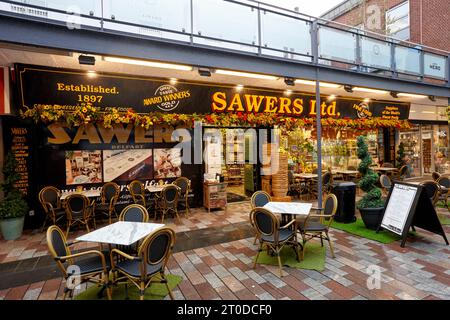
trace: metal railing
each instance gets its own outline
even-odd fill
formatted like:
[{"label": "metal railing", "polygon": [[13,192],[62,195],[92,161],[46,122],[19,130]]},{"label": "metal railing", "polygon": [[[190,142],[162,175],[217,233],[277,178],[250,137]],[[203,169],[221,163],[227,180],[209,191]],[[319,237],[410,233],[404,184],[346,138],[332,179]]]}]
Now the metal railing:
[{"label": "metal railing", "polygon": [[427,81],[449,86],[450,54],[444,51],[396,39],[383,35],[358,29],[331,21],[316,18],[274,6],[260,3],[252,0],[157,0],[150,1],[92,0],[23,0],[21,1],[0,1],[0,14],[58,24],[64,24],[70,29],[88,29],[105,32],[184,43],[188,45],[213,47],[224,50],[303,63],[322,65],[365,73],[398,78],[402,77],[419,82]]}]

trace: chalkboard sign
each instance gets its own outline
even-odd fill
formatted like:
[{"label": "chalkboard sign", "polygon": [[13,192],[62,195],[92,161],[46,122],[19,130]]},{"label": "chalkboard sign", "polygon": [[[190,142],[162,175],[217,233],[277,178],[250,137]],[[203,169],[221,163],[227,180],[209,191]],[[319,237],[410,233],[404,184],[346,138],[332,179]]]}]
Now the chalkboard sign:
[{"label": "chalkboard sign", "polygon": [[409,230],[416,227],[441,235],[448,246],[449,244],[432,202],[423,186],[411,184],[395,182],[386,201],[384,216],[377,232],[382,228],[402,236],[402,240],[401,247],[404,247]]}]

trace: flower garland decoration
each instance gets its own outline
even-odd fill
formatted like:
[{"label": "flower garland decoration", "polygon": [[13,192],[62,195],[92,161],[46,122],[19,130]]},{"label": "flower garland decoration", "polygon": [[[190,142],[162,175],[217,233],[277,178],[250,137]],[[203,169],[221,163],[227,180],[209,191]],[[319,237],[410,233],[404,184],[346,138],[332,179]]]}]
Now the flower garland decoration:
[{"label": "flower garland decoration", "polygon": [[[65,123],[70,127],[93,123],[99,123],[106,128],[111,128],[116,124],[132,124],[148,129],[154,124],[162,124],[174,126],[178,126],[182,125],[192,127],[197,120],[208,125],[212,125],[221,127],[234,126],[279,127],[283,130],[291,130],[298,127],[313,127],[316,123],[316,118],[303,118],[289,117],[284,115],[271,113],[244,113],[240,112],[236,113],[182,114],[158,112],[145,113],[145,114],[136,113],[133,109],[129,109],[125,112],[120,111],[116,108],[109,108],[105,110],[101,110],[89,104],[69,108],[59,105],[39,105],[21,112],[22,119],[33,119],[36,123],[40,121],[47,124],[56,122]],[[350,128],[358,130],[367,129],[374,129],[382,127],[394,127],[400,129],[409,129],[411,126],[408,120],[401,120],[377,118],[356,119],[344,118],[324,118],[321,120],[322,126],[328,126],[338,128]]]}]

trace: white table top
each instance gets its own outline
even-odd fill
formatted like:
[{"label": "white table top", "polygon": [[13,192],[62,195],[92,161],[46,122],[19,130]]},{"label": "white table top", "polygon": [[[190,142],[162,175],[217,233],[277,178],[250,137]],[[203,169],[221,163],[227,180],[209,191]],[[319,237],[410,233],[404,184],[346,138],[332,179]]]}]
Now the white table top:
[{"label": "white table top", "polygon": [[306,203],[286,202],[268,202],[267,204],[262,207],[273,212],[274,213],[289,214],[296,215],[304,215],[304,216],[308,215],[312,207],[312,203]]},{"label": "white table top", "polygon": [[101,195],[101,191],[97,189],[93,189],[95,190],[84,190],[80,192],[76,191],[70,192],[62,193],[60,199],[63,200],[67,198],[69,196],[73,194],[81,194],[86,196],[87,197],[98,197]]},{"label": "white table top", "polygon": [[76,238],[76,240],[81,241],[93,242],[110,244],[125,245],[131,245],[156,230],[164,226],[164,224],[151,223],[118,221],[118,222],[112,224],[101,228]]},{"label": "white table top", "polygon": [[381,167],[376,167],[371,169],[374,169],[372,170],[379,171],[397,171],[397,168]]},{"label": "white table top", "polygon": [[294,177],[297,178],[303,178],[307,179],[318,178],[318,174],[302,173],[300,174],[294,174]]},{"label": "white table top", "polygon": [[359,173],[358,171],[352,170],[337,170],[334,172],[347,175],[355,175]]}]

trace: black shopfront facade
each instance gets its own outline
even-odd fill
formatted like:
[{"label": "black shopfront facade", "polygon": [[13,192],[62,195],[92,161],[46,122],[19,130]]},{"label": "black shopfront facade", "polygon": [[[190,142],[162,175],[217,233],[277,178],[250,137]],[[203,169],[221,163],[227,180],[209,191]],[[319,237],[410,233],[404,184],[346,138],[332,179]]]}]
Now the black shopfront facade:
[{"label": "black shopfront facade", "polygon": [[[112,121],[111,128],[105,128],[102,123],[88,120],[79,126],[71,126],[58,122],[35,122],[30,119],[22,120],[17,116],[1,116],[5,151],[27,151],[22,154],[25,161],[22,183],[33,212],[26,219],[26,226],[30,228],[39,226],[44,217],[37,198],[38,192],[42,187],[51,185],[63,190],[73,190],[81,186],[86,189],[99,188],[107,181],[116,181],[121,187],[122,196],[119,205],[124,205],[131,200],[125,186],[135,178],[148,185],[162,180],[169,183],[179,176],[189,177],[192,184],[194,206],[201,206],[204,164],[198,163],[198,147],[191,143],[190,163],[185,162],[183,150],[179,148],[181,140],[173,141],[172,136],[175,129],[181,128],[188,132],[190,137],[184,136],[183,142],[190,138],[192,142],[202,140],[190,125],[172,126],[170,120],[152,123],[148,128],[128,123],[116,123]],[[14,68],[13,84],[14,94],[12,104],[15,113],[38,107],[51,113],[57,105],[59,110],[70,111],[86,106],[110,113],[113,109],[125,114],[130,109],[139,114],[151,113],[201,115],[230,113],[249,114],[264,113],[290,117],[315,118],[315,99],[314,95],[294,92],[288,96],[283,91],[255,88],[248,88],[238,91],[231,85],[179,81],[171,84],[168,79],[148,78],[125,75],[97,73],[93,76],[82,70],[73,70],[18,64]],[[332,102],[324,102],[321,116],[339,119],[358,119],[364,117],[391,117],[401,120],[409,118],[409,104],[374,101],[366,103],[356,99],[339,99]],[[260,188],[259,163],[255,166],[254,189]],[[12,132],[22,136],[15,139]],[[255,127],[266,130],[272,129],[265,127]]]}]

